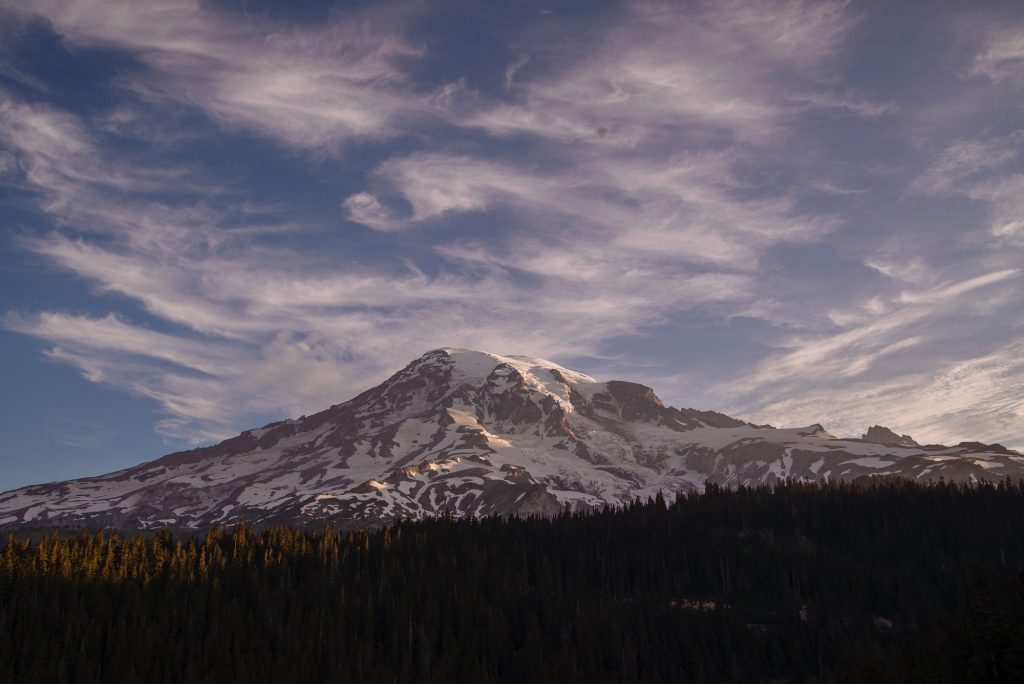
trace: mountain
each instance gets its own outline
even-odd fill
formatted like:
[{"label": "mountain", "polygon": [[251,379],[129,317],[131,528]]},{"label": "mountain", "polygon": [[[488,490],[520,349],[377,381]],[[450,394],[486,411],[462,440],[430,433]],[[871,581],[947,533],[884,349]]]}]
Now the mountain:
[{"label": "mountain", "polygon": [[898,435],[888,427],[878,425],[870,426],[866,433],[860,438],[864,441],[887,445],[914,447],[921,446],[909,435]]},{"label": "mountain", "polygon": [[567,506],[577,509],[598,508],[656,495],[701,490],[707,482],[730,486],[769,483],[790,477],[810,480],[900,476],[921,480],[974,481],[1024,477],[1024,456],[1000,446],[965,442],[953,447],[918,444],[877,425],[861,439],[837,439],[818,424],[789,430],[755,425],[715,412],[667,407],[647,386],[625,381],[602,382],[545,360],[448,348],[430,351],[376,387],[317,414],[249,430],[217,445],[180,452],[108,475],[27,487],[0,494],[0,528],[35,526],[111,526],[125,528],[195,528],[234,523],[355,526],[380,524],[398,517],[555,514]]}]

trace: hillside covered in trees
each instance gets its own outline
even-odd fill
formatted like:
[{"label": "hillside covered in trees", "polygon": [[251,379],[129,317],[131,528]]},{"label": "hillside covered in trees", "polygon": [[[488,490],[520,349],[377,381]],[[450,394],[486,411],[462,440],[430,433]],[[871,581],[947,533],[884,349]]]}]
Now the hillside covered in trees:
[{"label": "hillside covered in trees", "polygon": [[547,519],[427,520],[373,531],[214,529],[201,538],[67,530],[10,535],[0,549],[0,682],[632,682],[1019,681],[1024,669],[1024,564],[1024,484],[923,486],[897,480],[870,484],[793,484],[729,491],[712,487],[701,495],[636,502],[625,509]]}]

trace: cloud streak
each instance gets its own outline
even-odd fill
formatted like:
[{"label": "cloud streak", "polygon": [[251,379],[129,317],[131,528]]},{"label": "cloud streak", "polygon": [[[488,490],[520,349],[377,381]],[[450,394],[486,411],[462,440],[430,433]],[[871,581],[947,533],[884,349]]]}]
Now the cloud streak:
[{"label": "cloud streak", "polygon": [[30,5],[6,3],[8,11],[45,18],[67,43],[79,48],[112,48],[132,53],[146,68],[144,72],[121,75],[121,85],[154,102],[197,107],[219,122],[273,138],[284,144],[310,149],[341,145],[355,138],[391,135],[395,116],[430,107],[428,98],[421,98],[410,90],[396,61],[417,56],[419,49],[403,41],[395,26],[403,20],[396,12],[337,16],[320,27],[296,29],[266,23],[257,18],[221,11],[197,0],[162,0],[126,4],[109,0],[41,0]]},{"label": "cloud streak", "polygon": [[[881,406],[900,407],[892,412],[900,430],[913,431],[932,441],[963,439],[961,431],[972,413],[983,412],[1000,427],[1000,438],[1018,439],[1011,428],[1023,405],[1013,396],[1020,383],[1015,375],[1020,366],[1011,359],[1011,351],[1020,347],[1016,341],[1005,345],[989,343],[990,352],[964,360],[944,349],[943,340],[951,326],[965,326],[977,298],[1019,290],[1023,273],[1018,269],[1005,269],[955,282],[947,282],[927,289],[907,288],[887,302],[866,307],[876,315],[850,318],[848,328],[831,335],[793,338],[785,343],[788,350],[764,357],[754,371],[737,378],[722,389],[723,394],[732,394],[735,405],[746,404],[741,410],[761,420],[768,416],[788,422],[809,423],[817,410],[837,430],[851,434],[871,420],[869,413]],[[963,333],[974,339],[974,349],[984,348],[985,331],[974,320]],[[967,376],[974,367],[994,381],[991,385]],[[951,395],[937,399],[944,385],[954,391]],[[1008,314],[1013,308],[1003,301],[1000,312]]]}]

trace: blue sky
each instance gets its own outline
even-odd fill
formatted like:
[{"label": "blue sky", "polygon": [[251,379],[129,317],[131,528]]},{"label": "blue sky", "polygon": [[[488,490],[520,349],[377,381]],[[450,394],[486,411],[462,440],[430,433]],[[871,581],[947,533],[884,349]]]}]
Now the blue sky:
[{"label": "blue sky", "polygon": [[933,443],[974,439],[1024,448],[1024,7],[1019,3],[726,1],[685,3],[405,2],[381,3],[0,0],[0,489],[111,470],[346,400],[430,348],[457,346],[546,357],[599,377],[645,381],[666,401],[786,426],[821,422],[838,435],[856,435],[875,422]]}]

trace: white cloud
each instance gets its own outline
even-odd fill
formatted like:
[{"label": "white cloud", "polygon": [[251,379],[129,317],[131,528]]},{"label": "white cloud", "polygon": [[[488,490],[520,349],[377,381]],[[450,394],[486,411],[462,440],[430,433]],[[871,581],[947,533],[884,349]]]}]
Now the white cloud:
[{"label": "white cloud", "polygon": [[868,299],[851,308],[835,309],[830,310],[827,314],[828,319],[837,326],[844,328],[862,325],[887,312],[890,308],[888,302],[877,296]]},{"label": "white cloud", "polygon": [[992,32],[987,38],[985,46],[974,58],[971,68],[971,74],[977,76],[984,76],[996,82],[1009,79],[1019,79],[1024,77],[1024,36],[1019,29],[1001,29]]},{"label": "white cloud", "polygon": [[98,319],[48,312],[29,317],[10,313],[2,319],[4,326],[12,330],[41,337],[59,345],[97,350],[118,355],[142,356],[206,374],[211,374],[232,355],[226,346],[217,347],[206,342],[199,342],[140,328],[129,324],[112,313]]},{"label": "white cloud", "polygon": [[[499,135],[534,134],[566,142],[582,141],[627,147],[662,142],[666,138],[705,137],[708,131],[725,131],[741,140],[762,141],[778,132],[787,105],[780,93],[778,77],[789,78],[799,70],[811,76],[821,63],[833,56],[856,21],[841,2],[734,2],[701,2],[688,9],[674,3],[650,2],[628,3],[623,16],[613,23],[588,52],[550,78],[523,83],[521,101],[481,109],[462,121]],[[867,112],[870,102],[846,100],[842,108]],[[833,95],[827,107],[835,109],[838,96]],[[815,96],[807,94],[805,105]]]},{"label": "white cloud", "polygon": [[[462,156],[423,153],[388,161],[375,172],[381,183],[406,200],[413,210],[405,225],[410,227],[458,213],[479,212],[506,206],[521,211],[543,236],[535,238],[522,229],[511,252],[502,244],[499,255],[484,259],[537,272],[546,270],[530,266],[538,261],[530,254],[546,252],[545,245],[556,239],[572,252],[587,253],[589,245],[605,252],[609,243],[618,248],[614,258],[628,257],[641,265],[648,261],[719,265],[730,270],[748,270],[756,266],[758,252],[772,244],[815,240],[836,227],[834,218],[799,213],[794,196],[740,198],[748,188],[733,174],[731,153],[679,154],[665,161],[582,156],[572,170],[553,173]],[[443,251],[467,259],[483,253],[457,248]],[[369,213],[368,225],[381,226],[376,211]],[[349,198],[355,204],[366,204],[365,194]]]},{"label": "white cloud", "polygon": [[965,182],[976,180],[980,175],[1002,168],[1020,156],[1024,137],[1021,131],[1001,139],[964,139],[953,142],[936,157],[923,173],[913,180],[908,187],[909,191],[930,195],[940,195],[953,191],[962,191]]},{"label": "white cloud", "polygon": [[376,196],[367,192],[359,192],[348,197],[342,203],[343,212],[349,220],[383,231],[392,230],[401,225],[395,214],[395,212],[381,204]]},{"label": "white cloud", "polygon": [[1024,174],[1017,173],[981,182],[966,190],[966,194],[972,199],[988,203],[991,209],[990,233],[1000,242],[1016,246],[1024,246],[1024,192]]},{"label": "white cloud", "polygon": [[849,93],[844,94],[824,92],[807,92],[791,96],[790,101],[803,106],[830,111],[840,115],[875,118],[897,111],[893,104],[874,102],[865,98]]},{"label": "white cloud", "polygon": [[38,189],[51,193],[51,199],[59,203],[70,200],[70,192],[80,190],[151,192],[163,190],[171,183],[185,182],[185,170],[179,167],[156,167],[144,165],[107,164],[106,154],[96,145],[93,136],[76,117],[51,107],[21,103],[5,96],[0,90],[0,142],[9,150],[8,157],[20,156],[20,165],[28,179]]},{"label": "white cloud", "polygon": [[314,150],[341,144],[354,138],[386,136],[392,132],[393,117],[401,112],[435,109],[427,98],[420,100],[404,86],[404,76],[395,61],[417,54],[417,49],[405,43],[396,29],[401,17],[388,13],[338,16],[315,29],[293,29],[218,9],[197,0],[143,0],[127,3],[110,0],[41,0],[29,4],[4,2],[10,12],[46,18],[65,41],[74,46],[114,48],[132,52],[147,68],[146,74],[123,76],[125,85],[152,101],[197,106],[226,126],[239,127],[280,140],[286,144]]},{"label": "white cloud", "polygon": [[504,81],[506,90],[512,90],[515,76],[529,61],[529,55],[524,54],[506,67],[505,74],[505,81]]},{"label": "white cloud", "polygon": [[384,163],[375,173],[387,183],[399,189],[412,208],[411,221],[421,221],[438,217],[450,213],[478,211],[486,209],[489,203],[506,194],[519,195],[536,195],[542,181],[533,175],[522,173],[498,163],[464,157],[457,157],[441,154],[417,154]]},{"label": "white cloud", "polygon": [[991,217],[989,233],[1000,242],[1019,245],[1024,243],[1024,224],[1020,218],[1024,213],[1024,174],[1017,172],[1015,162],[1019,160],[1024,152],[1024,130],[1017,130],[1008,135],[983,139],[965,139],[956,141],[943,150],[921,175],[908,186],[908,190],[932,196],[946,196],[957,193],[988,206]]},{"label": "white cloud", "polygon": [[839,372],[853,364],[860,368],[862,357],[874,358],[881,349],[890,349],[893,344],[906,342],[906,331],[914,324],[930,318],[937,308],[960,299],[964,295],[988,286],[1019,278],[1020,270],[1008,269],[920,291],[908,290],[899,295],[899,303],[903,305],[858,327],[829,336],[815,339],[798,338],[788,342],[793,351],[767,357],[761,361],[757,372],[742,379],[736,387],[751,391],[785,380],[805,379],[808,374],[828,378],[830,374]]},{"label": "white cloud", "polygon": [[920,286],[927,284],[936,277],[935,269],[931,267],[919,256],[911,257],[903,260],[895,259],[891,257],[879,257],[875,256],[865,261],[865,265],[892,279]]}]

